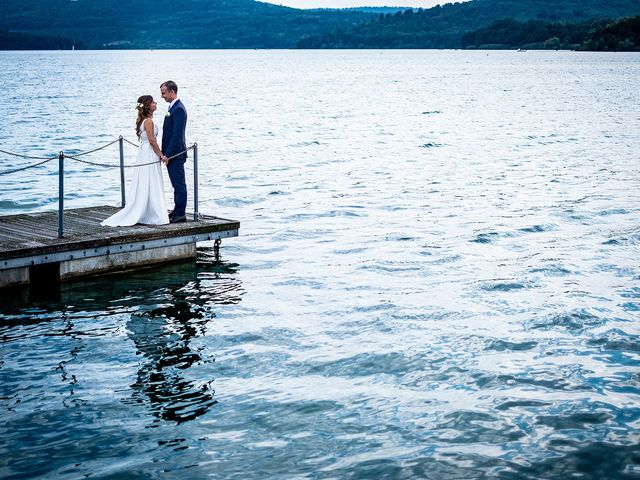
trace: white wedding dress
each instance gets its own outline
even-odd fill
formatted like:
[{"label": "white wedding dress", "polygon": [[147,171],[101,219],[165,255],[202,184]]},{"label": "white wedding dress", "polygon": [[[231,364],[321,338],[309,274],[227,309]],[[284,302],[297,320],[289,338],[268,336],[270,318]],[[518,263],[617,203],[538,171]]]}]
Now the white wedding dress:
[{"label": "white wedding dress", "polygon": [[[135,165],[144,165],[132,167],[132,178],[126,196],[126,202],[124,208],[102,222],[102,226],[129,226],[137,224],[168,224],[169,220],[164,193],[163,179],[160,160],[150,145],[144,125],[145,119],[141,126],[140,145]],[[158,133],[158,128],[154,124],[154,138]]]}]

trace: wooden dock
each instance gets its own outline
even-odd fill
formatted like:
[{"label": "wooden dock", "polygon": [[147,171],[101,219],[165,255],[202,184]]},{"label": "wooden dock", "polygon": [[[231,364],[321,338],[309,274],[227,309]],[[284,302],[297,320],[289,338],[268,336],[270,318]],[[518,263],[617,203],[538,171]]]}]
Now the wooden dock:
[{"label": "wooden dock", "polygon": [[64,210],[64,238],[58,238],[58,212],[47,212],[4,216],[0,216],[0,287],[50,281],[52,276],[59,280],[94,274],[130,269],[183,259],[196,257],[196,242],[215,240],[238,236],[240,225],[238,221],[200,214],[200,221],[189,220],[185,223],[162,225],[136,225],[129,227],[104,227],[99,223],[120,209],[116,207],[101,206]]}]

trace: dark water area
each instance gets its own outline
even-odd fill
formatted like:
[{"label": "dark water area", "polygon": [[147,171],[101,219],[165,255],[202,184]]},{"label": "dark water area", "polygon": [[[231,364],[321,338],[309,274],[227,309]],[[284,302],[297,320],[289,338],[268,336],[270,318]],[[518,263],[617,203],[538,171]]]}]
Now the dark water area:
[{"label": "dark water area", "polygon": [[[22,288],[5,295],[0,310],[1,365],[3,478],[491,478],[520,479],[551,478],[637,478],[640,453],[637,439],[640,343],[623,329],[606,326],[616,320],[583,309],[533,320],[523,327],[527,335],[495,337],[466,331],[436,339],[426,332],[423,345],[416,338],[416,326],[424,322],[457,322],[454,314],[399,314],[393,306],[359,307],[353,313],[363,318],[355,324],[344,317],[340,328],[306,334],[304,329],[261,323],[259,330],[237,325],[259,314],[241,306],[246,293],[240,265],[216,258],[212,248],[200,247],[197,262],[178,263],[140,271],[65,283],[53,295],[39,297]],[[497,282],[486,289],[503,294],[526,286]],[[318,336],[325,337],[327,351],[341,343],[330,359],[317,344]],[[631,290],[625,296],[636,306],[640,292]],[[398,346],[393,338],[404,328],[407,336]],[[377,351],[371,345],[388,343],[388,348]],[[482,365],[476,355],[496,365]]]},{"label": "dark water area", "polygon": [[[210,243],[199,244],[197,261],[65,283],[44,292],[16,289],[0,291],[0,477],[4,479],[218,479],[640,479],[640,148],[640,54],[550,52],[340,51],[160,51],[152,52],[0,52],[0,76],[11,93],[10,103],[0,106],[2,149],[39,154],[74,148],[82,152],[131,131],[134,100],[166,80],[164,71],[174,72],[190,119],[187,137],[200,145],[201,212],[241,221],[240,237],[223,241],[219,259]],[[0,176],[0,214],[56,209],[56,168],[44,166],[13,177]],[[118,175],[97,167],[70,165],[68,207],[118,203]],[[61,91],[50,91],[50,78],[64,72],[71,83]],[[100,153],[95,161],[117,162],[117,151]],[[18,167],[19,160],[0,157],[0,169]]]}]

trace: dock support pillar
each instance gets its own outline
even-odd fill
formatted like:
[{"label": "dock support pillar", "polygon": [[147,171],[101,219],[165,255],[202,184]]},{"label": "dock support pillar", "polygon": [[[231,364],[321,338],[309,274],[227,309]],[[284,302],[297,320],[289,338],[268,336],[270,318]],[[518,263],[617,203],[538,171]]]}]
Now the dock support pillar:
[{"label": "dock support pillar", "polygon": [[199,222],[200,218],[199,219],[198,202],[198,146],[195,142],[193,146],[194,154],[194,219],[193,217],[194,222]]},{"label": "dock support pillar", "polygon": [[61,150],[58,156],[59,162],[59,198],[58,221],[58,238],[63,238],[64,232],[64,154]]},{"label": "dock support pillar", "polygon": [[124,208],[126,203],[125,194],[125,185],[124,162],[124,155],[123,138],[121,135],[119,138],[119,144],[120,166],[121,192],[121,207]]}]

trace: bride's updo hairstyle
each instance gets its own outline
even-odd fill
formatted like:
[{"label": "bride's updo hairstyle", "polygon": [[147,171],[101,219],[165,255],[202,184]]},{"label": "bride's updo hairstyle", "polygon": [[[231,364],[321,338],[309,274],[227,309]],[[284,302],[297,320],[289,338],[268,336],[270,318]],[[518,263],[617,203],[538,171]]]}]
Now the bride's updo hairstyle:
[{"label": "bride's updo hairstyle", "polygon": [[137,103],[136,109],[138,112],[136,123],[136,133],[138,138],[140,139],[141,133],[141,125],[143,121],[151,115],[151,104],[153,101],[153,97],[150,95],[143,95],[138,98]]}]

